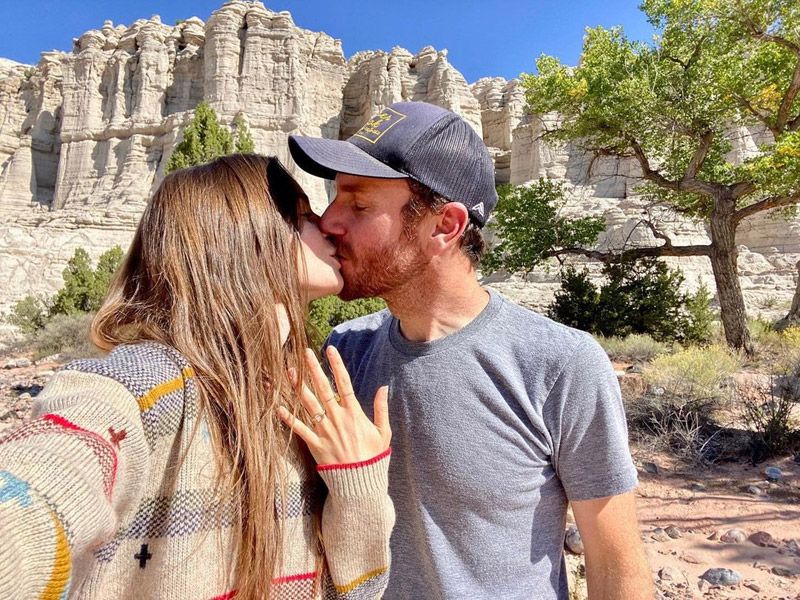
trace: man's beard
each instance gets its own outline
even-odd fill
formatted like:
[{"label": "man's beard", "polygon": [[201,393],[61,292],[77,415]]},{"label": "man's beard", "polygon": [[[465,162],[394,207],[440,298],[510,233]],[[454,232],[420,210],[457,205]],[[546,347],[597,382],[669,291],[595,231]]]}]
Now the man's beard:
[{"label": "man's beard", "polygon": [[349,263],[350,271],[342,270],[344,285],[339,297],[346,301],[361,298],[390,296],[422,272],[429,262],[420,250],[415,240],[409,240],[403,233],[398,243],[392,247],[386,245],[355,253],[350,246],[339,241],[338,252]]}]

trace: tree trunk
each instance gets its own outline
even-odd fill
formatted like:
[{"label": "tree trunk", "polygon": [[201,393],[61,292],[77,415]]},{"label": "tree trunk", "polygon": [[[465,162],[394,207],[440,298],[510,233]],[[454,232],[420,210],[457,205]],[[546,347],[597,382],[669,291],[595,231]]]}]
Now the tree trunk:
[{"label": "tree trunk", "polygon": [[780,331],[792,326],[800,326],[800,260],[796,265],[798,272],[797,284],[791,307],[788,314],[776,324],[776,329]]},{"label": "tree trunk", "polygon": [[[754,354],[747,323],[745,306],[739,278],[737,262],[738,252],[735,241],[736,224],[733,219],[732,211],[719,212],[715,210],[710,219],[710,229],[712,244],[710,257],[720,305],[723,328],[728,345],[735,349],[742,350],[749,355]],[[732,205],[724,200],[716,206]]]}]

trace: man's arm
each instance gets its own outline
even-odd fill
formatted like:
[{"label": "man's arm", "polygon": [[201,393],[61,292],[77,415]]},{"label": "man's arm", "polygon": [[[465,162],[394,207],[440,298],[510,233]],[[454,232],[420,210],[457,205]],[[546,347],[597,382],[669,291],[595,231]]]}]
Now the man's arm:
[{"label": "man's arm", "polygon": [[643,550],[635,507],[634,492],[628,492],[620,495],[590,500],[572,501],[572,508],[585,550],[587,583],[590,600],[653,600],[655,596],[652,575]]}]

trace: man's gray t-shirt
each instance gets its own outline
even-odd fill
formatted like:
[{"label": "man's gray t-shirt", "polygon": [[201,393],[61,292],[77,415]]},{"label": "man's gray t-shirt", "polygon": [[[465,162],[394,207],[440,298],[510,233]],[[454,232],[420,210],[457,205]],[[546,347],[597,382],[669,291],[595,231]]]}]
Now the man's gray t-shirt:
[{"label": "man's gray t-shirt", "polygon": [[617,380],[606,355],[590,335],[561,325],[513,304],[491,291],[489,305],[464,329],[432,342],[415,343],[403,338],[398,322],[387,310],[337,326],[327,341],[340,350],[352,378],[356,395],[371,418],[374,394],[380,385],[390,385],[389,411],[393,433],[389,491],[395,505],[397,520],[391,540],[392,568],[385,599],[443,598],[566,599],[568,594],[562,553],[567,501],[613,496],[631,490],[636,484],[636,472],[629,453],[625,420]]}]

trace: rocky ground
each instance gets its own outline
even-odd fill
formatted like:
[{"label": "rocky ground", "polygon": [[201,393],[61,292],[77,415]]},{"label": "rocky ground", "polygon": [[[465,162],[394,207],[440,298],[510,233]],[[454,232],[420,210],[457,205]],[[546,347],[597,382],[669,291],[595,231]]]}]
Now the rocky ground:
[{"label": "rocky ground", "polygon": [[[640,485],[637,492],[642,537],[661,599],[714,599],[800,600],[800,455],[753,466],[748,463],[731,463],[703,468],[689,468],[666,455],[654,455],[641,448],[633,448],[640,475]],[[57,354],[35,362],[25,357],[0,357],[0,434],[27,419],[33,399],[56,369],[64,362]],[[568,552],[568,565],[573,574],[574,599],[586,597],[580,592],[582,567],[580,554]],[[566,548],[581,551],[579,535],[567,529]]]}]

